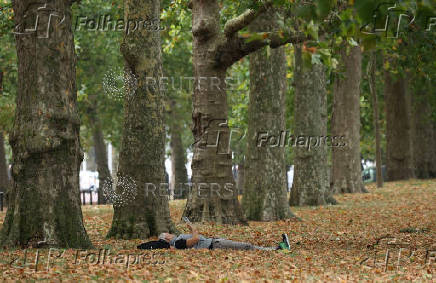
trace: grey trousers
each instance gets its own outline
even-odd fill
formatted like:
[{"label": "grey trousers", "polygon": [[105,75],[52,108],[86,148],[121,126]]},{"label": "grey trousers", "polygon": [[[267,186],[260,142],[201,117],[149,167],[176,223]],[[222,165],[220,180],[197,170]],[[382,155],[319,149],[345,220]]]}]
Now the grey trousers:
[{"label": "grey trousers", "polygon": [[217,239],[213,239],[212,242],[212,249],[224,249],[245,250],[276,250],[276,247],[264,247],[253,245],[249,243],[229,240],[227,239],[219,238]]}]

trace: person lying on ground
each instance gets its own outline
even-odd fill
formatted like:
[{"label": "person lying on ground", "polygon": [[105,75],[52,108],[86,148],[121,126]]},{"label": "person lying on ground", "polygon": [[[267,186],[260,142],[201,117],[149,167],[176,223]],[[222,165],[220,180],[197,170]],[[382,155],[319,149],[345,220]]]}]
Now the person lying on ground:
[{"label": "person lying on ground", "polygon": [[192,249],[190,248],[199,249],[224,249],[247,250],[269,250],[290,249],[288,236],[285,234],[282,235],[283,239],[282,243],[275,247],[264,247],[251,244],[250,243],[234,241],[222,238],[207,238],[199,234],[195,226],[191,223],[187,223],[188,226],[192,234],[182,234],[178,235],[167,233],[162,233],[158,236],[160,241],[164,241],[168,243],[172,249]]}]

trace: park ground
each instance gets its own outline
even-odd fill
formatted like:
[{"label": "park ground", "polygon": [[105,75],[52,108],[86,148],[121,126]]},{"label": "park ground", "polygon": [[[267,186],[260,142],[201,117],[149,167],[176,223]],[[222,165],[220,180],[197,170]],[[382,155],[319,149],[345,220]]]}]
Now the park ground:
[{"label": "park ground", "polygon": [[[276,245],[285,231],[290,236],[291,251],[277,251],[171,250],[149,251],[137,250],[136,246],[147,239],[125,240],[106,240],[105,236],[111,224],[112,210],[111,206],[84,206],[83,211],[86,229],[96,249],[86,251],[68,250],[52,251],[48,262],[48,249],[39,250],[38,263],[35,267],[36,249],[27,249],[26,265],[24,263],[24,250],[0,250],[0,272],[2,279],[20,280],[81,281],[119,280],[152,281],[218,281],[222,282],[295,280],[300,281],[403,281],[436,282],[436,180],[413,180],[409,181],[386,183],[382,190],[368,184],[369,194],[348,194],[335,196],[340,205],[332,206],[292,208],[293,212],[301,218],[301,222],[290,220],[263,223],[251,221],[249,226],[199,224],[198,228],[203,235],[227,238],[265,246]],[[180,231],[187,232],[187,228],[180,220],[185,201],[170,201],[171,215]],[[5,212],[0,212],[0,224],[4,221]]]}]

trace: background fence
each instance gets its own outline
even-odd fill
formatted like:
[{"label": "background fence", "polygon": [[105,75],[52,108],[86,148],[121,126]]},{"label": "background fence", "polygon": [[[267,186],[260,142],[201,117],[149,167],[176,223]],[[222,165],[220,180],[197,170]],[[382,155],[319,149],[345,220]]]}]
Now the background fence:
[{"label": "background fence", "polygon": [[[102,198],[99,198],[99,193],[98,191],[84,190],[80,192],[81,205],[98,205],[103,203],[100,203]],[[3,211],[5,206],[4,193],[0,191],[0,211]],[[109,203],[107,200],[105,203]]]}]

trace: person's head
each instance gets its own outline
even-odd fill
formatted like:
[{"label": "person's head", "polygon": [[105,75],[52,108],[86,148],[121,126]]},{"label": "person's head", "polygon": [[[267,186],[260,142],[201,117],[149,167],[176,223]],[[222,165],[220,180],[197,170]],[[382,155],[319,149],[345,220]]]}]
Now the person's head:
[{"label": "person's head", "polygon": [[177,237],[173,234],[169,233],[161,233],[158,238],[161,240],[163,240],[169,243],[174,237]]}]

